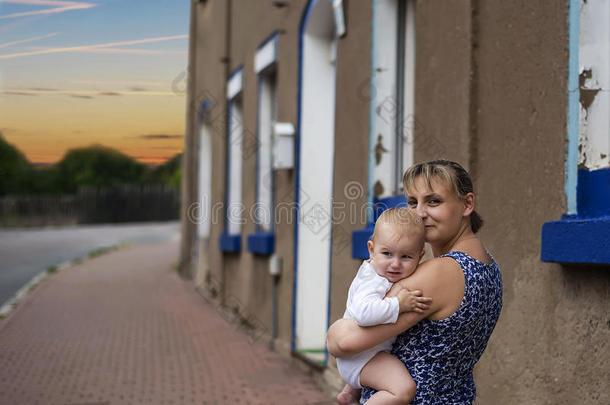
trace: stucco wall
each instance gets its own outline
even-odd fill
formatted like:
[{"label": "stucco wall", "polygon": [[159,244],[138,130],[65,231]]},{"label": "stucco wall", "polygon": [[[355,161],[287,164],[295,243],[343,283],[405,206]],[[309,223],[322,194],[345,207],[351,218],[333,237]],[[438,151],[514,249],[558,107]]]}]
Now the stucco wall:
[{"label": "stucco wall", "polygon": [[566,212],[564,190],[567,84],[567,2],[519,2],[478,1],[478,33],[477,82],[478,94],[477,135],[478,139],[477,178],[482,215],[488,220],[481,234],[503,269],[505,302],[501,320],[477,373],[481,403],[517,403],[553,404],[562,403],[597,404],[610,402],[607,386],[609,366],[610,319],[608,313],[610,302],[609,268],[566,267],[556,264],[545,264],[540,261],[540,240],[542,223],[558,219]]},{"label": "stucco wall", "polygon": [[461,162],[469,170],[471,156],[472,142],[470,127],[471,85],[472,60],[471,39],[471,1],[453,0],[417,1],[416,16],[416,82],[415,93],[414,162],[443,158]]},{"label": "stucco wall", "polygon": [[[284,7],[275,7],[269,2],[263,6],[259,3],[246,0],[220,1],[216,0],[198,6],[196,87],[199,93],[215,100],[212,117],[213,137],[213,191],[212,204],[214,208],[223,207],[225,200],[226,174],[226,86],[227,62],[230,73],[240,66],[244,68],[242,96],[244,137],[247,145],[252,145],[257,133],[258,78],[254,70],[254,57],[259,45],[274,32],[279,32],[277,76],[279,121],[296,123],[297,107],[296,103],[298,26],[306,1],[291,1]],[[249,209],[254,206],[256,198],[256,146],[244,148],[242,198],[245,209],[242,230],[242,250],[238,253],[221,253],[217,239],[224,230],[224,212],[222,208],[214,210],[216,220],[212,225],[207,258],[202,256],[199,261],[197,280],[203,293],[214,299],[213,290],[218,293],[216,301],[231,319],[242,318],[257,328],[256,339],[267,339],[271,332],[271,302],[273,281],[268,272],[269,257],[256,256],[247,251],[247,235],[256,229]],[[283,258],[283,271],[278,284],[278,339],[276,345],[280,351],[288,352],[292,333],[293,251],[294,218],[285,217],[276,226],[276,253]],[[288,207],[289,212],[294,202],[294,170],[288,169],[275,172],[275,204]],[[227,61],[227,7],[231,8],[229,57]],[[202,274],[207,271],[206,260],[209,265],[209,276]]]},{"label": "stucco wall", "polygon": [[[204,6],[196,5],[196,25],[195,32],[197,39],[194,79],[195,93],[192,98],[198,112],[203,101],[208,100],[211,104],[210,109],[205,112],[205,119],[211,130],[212,160],[212,185],[211,206],[212,206],[210,236],[209,241],[200,241],[200,260],[196,272],[196,281],[200,287],[205,280],[205,286],[213,298],[221,293],[223,282],[223,274],[221,270],[223,263],[222,257],[218,253],[218,238],[222,231],[223,211],[217,208],[224,204],[225,194],[225,162],[224,158],[226,147],[225,139],[226,105],[226,83],[227,69],[225,61],[227,33],[226,26],[227,2],[210,2]],[[195,131],[191,143],[195,151],[198,144],[199,130],[199,117],[195,113],[194,122]],[[195,162],[198,162],[198,156],[193,152]],[[193,167],[198,167],[197,163],[193,163]],[[193,181],[197,181],[195,175]]]},{"label": "stucco wall", "polygon": [[[483,241],[502,268],[504,281],[504,307],[499,323],[475,372],[478,391],[477,404],[507,404],[608,403],[610,399],[606,386],[609,364],[610,319],[608,313],[610,291],[608,269],[541,263],[540,258],[540,236],[543,222],[560,218],[565,212],[564,177],[566,149],[567,53],[567,2],[527,2],[477,1],[467,2],[419,1],[417,19],[417,75],[415,161],[443,157],[459,160],[473,175],[478,196],[477,208],[487,223],[480,232]],[[428,152],[426,136],[432,136],[448,147],[440,156]]]}]

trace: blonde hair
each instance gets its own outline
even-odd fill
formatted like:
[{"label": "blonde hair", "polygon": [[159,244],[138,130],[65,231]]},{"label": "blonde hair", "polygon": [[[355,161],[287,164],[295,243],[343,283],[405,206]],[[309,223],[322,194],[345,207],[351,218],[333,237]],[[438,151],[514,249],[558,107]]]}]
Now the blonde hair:
[{"label": "blonde hair", "polygon": [[371,238],[374,241],[379,224],[389,224],[398,226],[401,235],[407,235],[417,237],[421,237],[423,248],[425,231],[422,220],[413,209],[405,207],[392,207],[394,208],[389,208],[383,211],[377,220]]},{"label": "blonde hair", "polygon": [[[454,192],[460,199],[464,198],[467,193],[474,193],[472,181],[466,170],[462,166],[455,162],[444,160],[435,160],[413,165],[406,171],[403,177],[403,185],[405,193],[414,186],[415,179],[421,175],[425,181],[430,189],[432,178],[439,180],[452,188]],[[484,222],[480,215],[474,210],[470,215],[470,224],[473,233],[476,233],[482,226]]]}]

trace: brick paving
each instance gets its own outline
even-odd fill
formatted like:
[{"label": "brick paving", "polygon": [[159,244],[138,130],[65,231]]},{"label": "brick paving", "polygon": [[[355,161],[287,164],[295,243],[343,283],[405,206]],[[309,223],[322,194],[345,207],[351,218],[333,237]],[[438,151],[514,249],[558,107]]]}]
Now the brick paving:
[{"label": "brick paving", "polygon": [[181,280],[170,266],[177,261],[178,241],[159,244],[140,245],[124,248],[61,271],[49,277],[20,303],[6,319],[0,321],[0,404],[59,404],[63,405],[142,404],[333,404],[310,377],[260,344],[253,344],[243,332],[226,322],[211,305],[198,295],[191,282]]}]

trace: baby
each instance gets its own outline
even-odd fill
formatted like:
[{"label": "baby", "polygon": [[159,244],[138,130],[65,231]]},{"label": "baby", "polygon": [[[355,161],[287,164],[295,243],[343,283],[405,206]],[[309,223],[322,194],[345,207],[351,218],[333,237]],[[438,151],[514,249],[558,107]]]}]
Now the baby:
[{"label": "baby", "polygon": [[[349,289],[344,318],[353,318],[361,326],[369,326],[396,322],[400,313],[411,311],[420,312],[428,306],[429,299],[406,289],[399,290],[397,297],[385,298],[387,292],[395,282],[411,275],[415,271],[424,252],[424,228],[421,218],[410,208],[391,208],[384,211],[377,220],[372,237],[368,242],[369,260],[363,262]],[[358,404],[361,386],[368,386],[379,391],[368,400],[366,404],[409,404],[416,394],[416,385],[403,363],[390,353],[395,337],[372,348],[348,358],[337,358],[338,370],[347,384],[337,398],[339,404]]]}]

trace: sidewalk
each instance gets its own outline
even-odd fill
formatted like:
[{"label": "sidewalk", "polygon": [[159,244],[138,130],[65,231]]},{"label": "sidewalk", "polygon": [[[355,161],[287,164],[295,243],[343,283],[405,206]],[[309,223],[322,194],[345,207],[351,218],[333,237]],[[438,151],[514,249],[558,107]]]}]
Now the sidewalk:
[{"label": "sidewalk", "polygon": [[275,353],[258,344],[252,344],[244,334],[221,318],[214,308],[197,294],[191,282],[181,280],[170,266],[177,261],[178,241],[159,244],[140,245],[124,248],[61,271],[49,277],[22,301],[8,318],[0,321],[0,404],[53,404],[90,405],[99,404],[334,404],[306,374],[292,367]]}]

